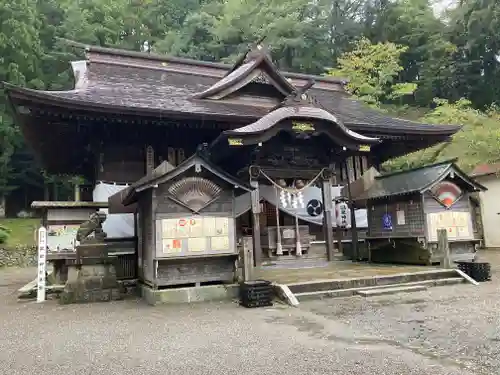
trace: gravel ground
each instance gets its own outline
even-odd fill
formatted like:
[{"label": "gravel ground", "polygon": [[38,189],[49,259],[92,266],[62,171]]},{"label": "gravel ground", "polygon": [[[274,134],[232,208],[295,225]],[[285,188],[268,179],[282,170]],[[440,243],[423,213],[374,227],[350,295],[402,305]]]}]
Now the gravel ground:
[{"label": "gravel ground", "polygon": [[365,298],[361,297],[342,298],[302,303],[301,308],[348,326],[355,331],[361,331],[373,337],[368,340],[377,340],[399,348],[410,350],[429,358],[435,358],[441,361],[453,362],[466,368],[472,369],[477,374],[500,374],[500,251],[481,254],[481,258],[486,259],[492,263],[493,281],[480,284],[480,286],[460,285],[432,288],[422,292]]},{"label": "gravel ground", "polygon": [[500,339],[498,319],[499,284],[490,283],[475,287],[465,285],[433,289],[424,293],[364,300],[356,298],[309,302],[296,309],[280,306],[264,309],[245,309],[230,303],[150,307],[138,301],[129,301],[84,305],[61,306],[52,300],[42,304],[17,301],[15,291],[36,274],[33,269],[0,270],[0,368],[4,374],[14,375],[103,374],[111,375],[200,374],[371,374],[397,375],[422,374],[498,374]]}]

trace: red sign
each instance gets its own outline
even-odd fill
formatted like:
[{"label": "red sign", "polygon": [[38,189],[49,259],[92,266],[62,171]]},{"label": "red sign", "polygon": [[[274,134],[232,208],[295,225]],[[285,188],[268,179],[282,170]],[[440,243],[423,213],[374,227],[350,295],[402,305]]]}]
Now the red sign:
[{"label": "red sign", "polygon": [[182,227],[186,225],[187,223],[188,222],[184,219],[180,219],[179,222],[179,226],[183,226]]}]

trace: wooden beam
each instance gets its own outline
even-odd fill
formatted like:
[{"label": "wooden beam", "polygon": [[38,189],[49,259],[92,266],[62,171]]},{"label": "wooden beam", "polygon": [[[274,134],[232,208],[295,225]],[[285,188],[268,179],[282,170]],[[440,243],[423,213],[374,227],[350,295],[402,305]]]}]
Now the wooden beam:
[{"label": "wooden beam", "polygon": [[[347,190],[350,210],[351,222],[351,248],[352,256],[353,260],[359,260],[358,241],[358,236],[356,223],[354,202],[352,198],[351,185],[351,180],[350,175],[348,175],[347,182]],[[349,165],[346,165],[347,169],[349,169]]]}]

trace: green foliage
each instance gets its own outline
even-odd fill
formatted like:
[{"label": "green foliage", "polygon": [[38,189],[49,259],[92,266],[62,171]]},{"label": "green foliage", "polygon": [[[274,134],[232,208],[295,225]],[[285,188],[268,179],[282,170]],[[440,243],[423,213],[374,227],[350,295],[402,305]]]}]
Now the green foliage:
[{"label": "green foliage", "polygon": [[[383,166],[387,169],[394,170],[412,168],[427,164],[458,157],[459,163],[467,172],[480,163],[488,163],[500,160],[500,113],[492,106],[486,113],[474,108],[470,100],[462,99],[452,103],[444,99],[434,99],[433,103],[435,108],[424,115],[419,121],[431,124],[454,124],[463,126],[462,130],[457,133],[450,142],[446,142],[412,154],[389,161]],[[354,50],[343,55],[339,60],[339,69],[329,71],[333,75],[343,75],[350,79],[348,87],[351,92],[367,103],[374,106],[381,106],[385,100],[395,99],[413,92],[415,85],[396,81],[397,75],[403,68],[399,60],[401,56],[407,49],[388,42],[373,44],[364,39],[357,43]]]},{"label": "green foliage", "polygon": [[458,164],[466,171],[471,171],[477,164],[500,162],[500,112],[492,106],[486,113],[473,108],[470,101],[463,99],[451,104],[447,100],[435,99],[436,108],[423,117],[422,121],[437,124],[458,124],[463,126],[462,130],[457,133],[450,142],[445,143],[399,158],[390,161],[385,165],[389,169],[411,168],[427,164],[459,157]]},{"label": "green foliage", "polygon": [[330,70],[328,74],[333,76],[350,78],[347,88],[350,92],[368,104],[377,105],[385,101],[392,100],[396,100],[406,95],[413,94],[417,84],[405,82],[397,82],[398,75],[403,69],[400,63],[401,54],[407,51],[407,47],[401,46],[389,42],[372,44],[368,39],[364,38],[355,44],[354,50],[343,54],[337,61],[339,68]]},{"label": "green foliage", "polygon": [[9,231],[7,228],[0,226],[0,245],[3,244],[5,244],[9,238],[10,234],[9,235]]},{"label": "green foliage", "polygon": [[2,243],[0,238],[0,244],[6,244],[8,248],[13,248],[20,245],[23,246],[32,246],[36,244],[36,232],[40,222],[39,219],[29,218],[17,218],[15,219],[0,219],[0,237],[2,237],[2,233],[4,233],[4,242]]},{"label": "green foliage", "polygon": [[486,108],[493,103],[500,103],[500,85],[494,83],[500,81],[500,65],[499,61],[500,47],[500,3],[496,0],[461,0],[460,6],[450,12],[449,40],[456,45],[458,49],[453,62],[454,73],[453,86],[455,97],[464,97],[472,101],[476,107]]},{"label": "green foliage", "polygon": [[[62,90],[72,88],[73,82],[68,62],[76,57],[73,51],[60,41],[62,37],[80,42],[140,51],[146,41],[154,52],[214,61],[232,61],[251,43],[264,36],[275,60],[282,69],[319,74],[328,69],[330,74],[350,78],[349,89],[368,104],[396,112],[414,119],[421,112],[434,108],[423,120],[464,124],[464,129],[450,144],[431,149],[416,158],[406,158],[406,164],[450,156],[463,156],[468,164],[493,160],[497,146],[496,129],[499,115],[489,107],[500,102],[500,2],[493,0],[460,0],[460,6],[448,12],[445,19],[435,16],[430,0],[318,0],[313,2],[305,0],[174,0],[164,1],[142,0],[79,0],[0,0],[0,80],[38,89]],[[22,185],[42,186],[47,183],[67,186],[74,182],[66,176],[47,176],[34,161],[24,144],[21,133],[12,121],[4,95],[0,92],[0,199]],[[434,97],[444,98],[451,103],[433,102]]]},{"label": "green foliage", "polygon": [[377,10],[376,17],[372,25],[367,25],[366,34],[373,42],[391,42],[408,47],[401,55],[402,70],[399,76],[400,80],[406,82],[418,82],[418,88],[416,92],[416,98],[419,104],[429,104],[434,97],[447,97],[448,92],[445,92],[453,78],[453,69],[451,65],[456,47],[446,36],[448,25],[435,16],[431,0],[399,0],[398,1],[384,2],[382,6]]}]

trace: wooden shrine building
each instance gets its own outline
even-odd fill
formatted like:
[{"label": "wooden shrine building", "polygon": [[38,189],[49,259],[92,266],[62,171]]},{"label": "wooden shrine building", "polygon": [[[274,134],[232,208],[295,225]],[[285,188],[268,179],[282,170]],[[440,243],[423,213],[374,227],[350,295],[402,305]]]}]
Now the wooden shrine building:
[{"label": "wooden shrine building", "polygon": [[[139,264],[145,253],[157,259],[172,257],[170,250],[187,257],[213,256],[217,249],[230,255],[243,235],[252,235],[255,262],[258,266],[269,257],[279,258],[306,255],[312,243],[320,243],[325,257],[332,259],[335,244],[346,238],[355,252],[359,240],[358,227],[365,231],[352,204],[348,206],[334,203],[350,201],[348,186],[358,180],[370,170],[378,170],[383,161],[446,141],[459,130],[458,126],[423,124],[389,117],[365,106],[351,97],[344,89],[345,79],[284,72],[273,63],[266,45],[258,44],[248,49],[234,65],[199,61],[98,47],[85,47],[86,60],[73,63],[75,87],[68,91],[39,91],[4,83],[4,88],[25,138],[43,167],[50,173],[82,175],[94,188],[94,201],[110,200],[110,213],[103,226],[110,239],[128,236],[139,239]],[[184,233],[186,241],[168,237],[160,245],[160,228],[155,229],[156,239],[144,237],[144,232],[153,220],[189,220],[210,215],[226,217],[231,233],[228,244],[199,239],[211,235],[198,233],[192,238]],[[160,195],[167,197],[164,206],[156,201]],[[219,199],[229,199],[224,206]]]},{"label": "wooden shrine building", "polygon": [[443,257],[438,248],[437,229],[447,229],[451,260],[456,261],[473,260],[477,247],[481,242],[479,208],[475,203],[474,194],[487,189],[469,177],[455,164],[456,160],[450,160],[414,169],[377,176],[371,187],[356,198],[356,203],[367,207],[368,220],[367,245],[365,256],[369,260],[389,263],[424,264],[440,263]]}]

